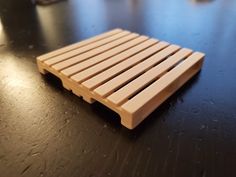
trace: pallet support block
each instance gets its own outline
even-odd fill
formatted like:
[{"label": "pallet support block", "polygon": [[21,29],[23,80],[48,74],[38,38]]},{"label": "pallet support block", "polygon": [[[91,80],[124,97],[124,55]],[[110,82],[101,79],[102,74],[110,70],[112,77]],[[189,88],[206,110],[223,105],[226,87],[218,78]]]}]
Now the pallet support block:
[{"label": "pallet support block", "polygon": [[81,42],[76,43],[37,57],[37,61],[38,69],[41,74],[51,73],[62,80],[63,87],[72,92],[76,95],[83,98],[87,103],[92,103],[97,100],[119,114],[121,118],[121,124],[130,129],[134,128],[140,123],[161,104],[197,73],[201,69],[203,61],[205,55],[200,52],[195,52],[190,49],[185,48],[162,41],[120,29],[115,29]]}]

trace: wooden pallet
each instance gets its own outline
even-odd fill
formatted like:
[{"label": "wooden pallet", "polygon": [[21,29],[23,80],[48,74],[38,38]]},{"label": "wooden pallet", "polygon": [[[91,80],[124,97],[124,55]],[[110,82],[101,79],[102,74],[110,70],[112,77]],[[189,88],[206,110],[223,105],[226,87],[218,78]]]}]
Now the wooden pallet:
[{"label": "wooden pallet", "polygon": [[43,74],[49,72],[60,78],[65,88],[71,91],[78,96],[82,96],[85,101],[91,103],[98,101],[116,112],[120,115],[122,125],[130,129],[134,128],[171,95],[200,70],[203,62],[204,54],[199,52],[194,52],[190,49],[184,48],[151,38],[127,31],[119,29],[115,29],[110,31],[78,43],[70,45],[38,57],[37,58],[37,63],[39,71]]}]

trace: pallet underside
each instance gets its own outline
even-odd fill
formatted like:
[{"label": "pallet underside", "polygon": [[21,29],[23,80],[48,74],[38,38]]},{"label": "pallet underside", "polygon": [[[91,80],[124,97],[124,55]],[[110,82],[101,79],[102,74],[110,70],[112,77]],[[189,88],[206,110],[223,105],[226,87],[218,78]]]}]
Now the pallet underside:
[{"label": "pallet underside", "polygon": [[40,73],[45,74],[49,72],[59,78],[66,89],[71,91],[78,96],[80,96],[89,103],[93,103],[94,101],[98,101],[119,114],[121,118],[121,124],[130,129],[134,128],[170,96],[192,77],[200,70],[204,59],[204,54],[199,52],[193,52],[191,49],[183,48],[177,45],[172,45],[166,42],[133,33],[119,29],[115,29],[89,39],[54,51],[41,56],[37,57],[37,63]]}]

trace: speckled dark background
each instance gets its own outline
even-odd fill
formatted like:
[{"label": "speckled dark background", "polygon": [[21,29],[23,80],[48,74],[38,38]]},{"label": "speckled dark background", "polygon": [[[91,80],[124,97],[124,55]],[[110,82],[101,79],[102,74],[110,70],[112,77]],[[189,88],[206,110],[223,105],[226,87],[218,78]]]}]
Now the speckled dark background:
[{"label": "speckled dark background", "polygon": [[[127,177],[136,176],[151,177],[236,177],[236,172],[236,55],[236,0],[197,1],[191,0],[86,0],[68,0],[46,6],[33,6],[26,0],[0,0],[0,177],[33,177],[42,176],[85,177],[100,176]],[[35,60],[36,56],[98,34],[117,27],[122,28],[153,37],[206,53],[205,61],[201,72],[148,117],[143,123],[134,130],[130,131],[120,125],[119,116],[102,105],[97,103],[91,105],[64,89],[59,80],[50,75],[43,77],[38,73]]]}]

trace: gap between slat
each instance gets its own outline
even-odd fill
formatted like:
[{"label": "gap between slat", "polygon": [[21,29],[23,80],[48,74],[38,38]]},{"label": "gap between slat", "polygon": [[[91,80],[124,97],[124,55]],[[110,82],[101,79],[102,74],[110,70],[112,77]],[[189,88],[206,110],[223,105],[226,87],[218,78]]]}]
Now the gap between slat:
[{"label": "gap between slat", "polygon": [[123,72],[124,72],[129,69],[135,65],[139,63],[163,49],[167,47],[169,44],[166,42],[159,42],[159,43],[146,49],[135,55],[126,59],[126,60],[102,72],[88,80],[82,83],[83,84],[81,85],[90,90],[94,89],[98,87],[114,77],[115,77]]},{"label": "gap between slat", "polygon": [[204,56],[205,55],[199,52],[195,52],[169,72],[164,75],[159,79],[151,85],[144,90],[128,101],[121,106],[121,108],[131,114],[135,114],[138,110],[143,109],[144,109],[148,106],[148,102],[155,98],[155,96],[159,94],[160,93],[179,77],[186,71],[199,61],[203,59]]},{"label": "gap between slat", "polygon": [[73,76],[71,78],[75,81],[79,83],[80,83],[105,70],[108,69],[113,66],[136,54],[157,43],[158,41],[153,39],[149,39],[149,40],[143,42],[136,45],[129,49],[102,62],[81,72],[80,72]]},{"label": "gap between slat", "polygon": [[116,40],[104,45],[94,49],[82,54],[64,61],[61,62],[57,64],[53,65],[52,64],[52,68],[56,69],[56,70],[60,71],[73,65],[88,59],[92,57],[103,53],[104,52],[108,51],[108,50],[120,45],[123,43],[128,41],[139,36],[139,35],[135,33],[131,33],[133,34],[126,35]]},{"label": "gap between slat", "polygon": [[134,78],[141,73],[143,73],[144,72],[157,63],[159,63],[165,59],[169,55],[174,53],[180,49],[180,47],[176,45],[172,45],[152,56],[146,60],[138,64],[121,74],[107,82],[95,89],[94,92],[102,97],[105,97],[109,95],[117,88],[125,84]]},{"label": "gap between slat", "polygon": [[168,72],[169,69],[175,66],[185,59],[187,57],[192,53],[192,50],[183,48],[176,53],[165,60],[163,61],[159,64],[151,68],[142,75],[126,85],[117,91],[110,95],[107,99],[116,105],[120,105],[122,104],[140,92],[147,87],[153,82],[163,75],[163,73]]},{"label": "gap between slat", "polygon": [[109,43],[119,39],[130,34],[132,34],[131,33],[127,31],[123,31],[123,32],[116,34],[112,36],[106,38],[85,46],[72,51],[70,51],[66,53],[60,55],[52,58],[48,60],[45,61],[45,63],[51,66],[52,65],[54,65],[62,63],[75,57],[83,54],[97,48],[105,45]]},{"label": "gap between slat", "polygon": [[74,65],[61,71],[61,73],[67,76],[67,77],[72,76],[71,78],[74,80],[76,79],[76,76],[78,76],[80,72],[88,68],[107,60],[112,57],[114,57],[122,52],[127,50],[136,45],[149,39],[145,36],[141,36],[136,38],[127,39],[126,42],[105,52],[101,54],[88,59],[84,61]]},{"label": "gap between slat", "polygon": [[99,35],[93,37],[76,43],[74,44],[69,45],[59,49],[53,51],[42,55],[38,57],[37,56],[37,60],[42,61],[44,61],[56,56],[57,56],[70,51],[75,50],[86,45],[88,45],[92,43],[100,40],[113,35],[119,33],[123,31],[122,29],[115,29],[110,31],[109,31]]}]

